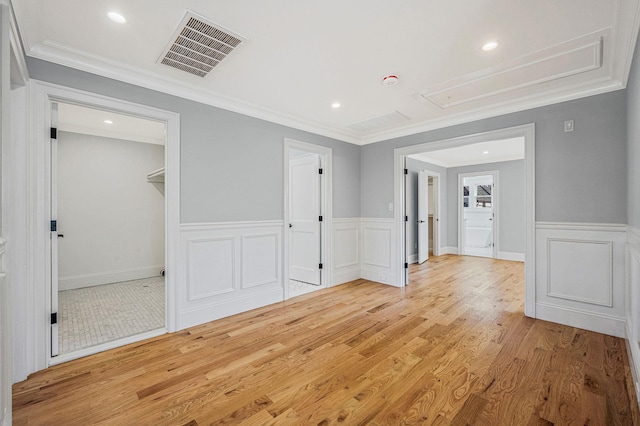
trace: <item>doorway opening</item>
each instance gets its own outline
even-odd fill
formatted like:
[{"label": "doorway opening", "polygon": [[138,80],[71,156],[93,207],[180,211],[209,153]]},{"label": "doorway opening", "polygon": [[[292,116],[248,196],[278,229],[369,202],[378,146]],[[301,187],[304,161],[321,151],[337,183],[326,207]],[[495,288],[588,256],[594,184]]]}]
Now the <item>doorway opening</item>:
[{"label": "doorway opening", "polygon": [[[396,210],[395,219],[397,233],[396,254],[396,281],[401,287],[409,282],[409,264],[419,259],[410,257],[412,246],[408,243],[412,236],[408,232],[411,223],[409,219],[411,200],[407,190],[407,175],[424,170],[440,172],[441,208],[439,224],[442,230],[440,254],[461,254],[463,247],[458,240],[462,232],[458,233],[458,211],[464,219],[463,210],[457,204],[463,205],[464,196],[457,191],[464,193],[463,185],[457,185],[458,175],[480,172],[484,176],[498,170],[502,178],[501,191],[508,189],[513,196],[506,197],[500,196],[502,210],[507,209],[514,213],[506,216],[499,227],[491,225],[491,234],[487,236],[487,229],[470,236],[479,241],[484,237],[482,249],[489,245],[494,256],[506,260],[525,261],[525,315],[535,318],[535,169],[534,164],[535,126],[531,124],[394,149],[394,203],[403,208]],[[475,193],[475,203],[479,201],[482,208],[492,207],[498,217],[497,173],[490,187],[486,187]],[[505,155],[492,156],[492,145],[506,150],[497,150]],[[516,147],[519,152],[517,157],[512,158],[509,149]],[[450,161],[463,161],[470,161],[465,164],[446,164]],[[497,251],[500,238],[504,239],[504,246],[500,243],[501,252]],[[504,228],[512,227],[516,231],[508,232]],[[499,239],[495,232],[499,229],[502,234]],[[476,228],[490,228],[484,224]],[[515,178],[510,178],[508,173],[512,173]]]},{"label": "doorway opening", "polygon": [[498,171],[458,174],[458,249],[460,255],[467,255],[493,258],[497,257],[499,237],[498,224]]},{"label": "doorway opening", "polygon": [[166,332],[165,244],[165,123],[94,108],[61,102],[51,102],[52,131],[51,136],[50,192],[51,226],[51,357],[74,357],[100,345],[149,332]]},{"label": "doorway opening", "polygon": [[331,285],[329,262],[330,258],[331,190],[331,149],[289,140],[285,140],[285,192],[285,276],[284,285],[285,299],[313,292]]}]

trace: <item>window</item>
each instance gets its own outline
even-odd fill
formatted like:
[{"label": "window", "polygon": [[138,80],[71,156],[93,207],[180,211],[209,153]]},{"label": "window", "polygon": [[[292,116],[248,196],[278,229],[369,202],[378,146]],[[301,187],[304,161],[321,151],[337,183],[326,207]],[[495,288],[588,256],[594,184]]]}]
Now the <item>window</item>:
[{"label": "window", "polygon": [[463,189],[463,207],[469,207],[469,186],[464,186]]}]

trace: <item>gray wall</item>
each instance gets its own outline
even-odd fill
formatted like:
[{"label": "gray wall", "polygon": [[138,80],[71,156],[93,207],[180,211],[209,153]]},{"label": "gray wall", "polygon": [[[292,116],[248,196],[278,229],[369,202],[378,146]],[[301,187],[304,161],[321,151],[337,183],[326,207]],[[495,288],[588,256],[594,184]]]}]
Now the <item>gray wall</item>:
[{"label": "gray wall", "polygon": [[448,196],[447,213],[447,231],[449,246],[458,246],[458,174],[471,172],[498,171],[498,216],[499,220],[498,229],[499,233],[498,238],[499,243],[498,247],[500,252],[520,253],[524,254],[525,246],[525,187],[524,160],[511,161],[467,166],[447,169],[448,184],[447,189]]},{"label": "gray wall", "polygon": [[[164,146],[60,131],[58,137],[58,214],[59,232],[65,235],[59,242],[59,261],[60,289],[64,290],[65,278],[83,275],[111,274],[134,268],[140,268],[164,264],[164,198],[161,192],[146,180],[146,174],[164,166]],[[153,275],[158,275],[160,270],[155,270]]]},{"label": "gray wall", "polygon": [[[387,210],[388,203],[393,202],[393,152],[395,148],[419,144],[525,124],[536,123],[536,221],[612,223],[627,223],[626,94],[624,90],[609,93],[436,130],[364,146],[361,151],[361,213],[363,217],[392,218],[394,213]],[[575,132],[564,133],[563,122],[574,119]]]},{"label": "gray wall", "polygon": [[288,138],[333,148],[333,217],[360,217],[359,195],[360,185],[360,150],[358,146],[231,112],[217,108],[36,59],[28,58],[27,65],[32,78],[180,113],[181,117],[181,223],[268,220],[283,219],[283,166],[283,139]]},{"label": "gray wall", "polygon": [[640,228],[640,127],[640,43],[637,43],[627,87],[628,141],[628,153],[627,157],[628,175],[628,224],[636,228]]},{"label": "gray wall", "polygon": [[421,170],[427,170],[440,173],[440,184],[441,192],[440,196],[442,220],[442,235],[440,235],[440,246],[445,248],[448,244],[446,227],[447,203],[447,169],[440,166],[410,158],[407,158],[406,165],[408,171],[406,189],[406,213],[408,217],[406,240],[408,254],[412,255],[417,253],[416,242],[417,244],[417,220],[418,214],[417,210],[418,184],[418,172]]}]

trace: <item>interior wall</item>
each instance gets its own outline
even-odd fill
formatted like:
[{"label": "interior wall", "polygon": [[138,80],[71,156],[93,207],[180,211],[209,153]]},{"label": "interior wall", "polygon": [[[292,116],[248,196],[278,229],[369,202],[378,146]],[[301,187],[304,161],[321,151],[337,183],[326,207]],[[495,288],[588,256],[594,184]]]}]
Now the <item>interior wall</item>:
[{"label": "interior wall", "polygon": [[195,223],[282,220],[284,216],[283,207],[284,169],[283,148],[284,138],[291,139],[332,148],[333,154],[333,217],[338,218],[360,217],[360,147],[333,139],[254,118],[88,73],[33,58],[26,58],[30,74],[35,79],[180,113],[181,125],[181,223]]},{"label": "interior wall", "polygon": [[449,216],[446,210],[447,202],[447,173],[447,169],[436,165],[411,158],[406,158],[406,166],[408,171],[406,189],[407,196],[406,203],[406,215],[408,216],[406,240],[407,246],[407,252],[409,257],[417,255],[417,222],[418,214],[417,210],[418,184],[418,172],[421,170],[429,170],[440,174],[440,185],[441,191],[440,195],[441,211],[441,224],[440,247],[446,247],[448,241],[446,229],[446,220],[445,216]]},{"label": "interior wall", "polygon": [[448,183],[447,190],[447,206],[448,218],[447,229],[448,241],[452,242],[451,246],[457,246],[458,236],[458,175],[464,173],[498,171],[498,231],[499,251],[504,252],[524,254],[525,248],[525,188],[524,159],[512,161],[447,168]]},{"label": "interior wall", "polygon": [[[361,214],[366,217],[393,218],[393,213],[386,207],[394,200],[393,177],[393,150],[397,148],[437,141],[521,125],[535,123],[535,156],[536,220],[554,222],[607,223],[627,223],[627,197],[626,98],[624,90],[608,93],[449,127],[430,131],[363,146],[361,152]],[[575,130],[569,133],[564,132],[564,120],[574,120]]]},{"label": "interior wall", "polygon": [[155,186],[146,180],[146,174],[164,166],[165,146],[61,131],[58,134],[58,232],[65,237],[58,240],[59,254],[59,289],[64,290],[157,276],[164,265],[165,224],[164,211],[164,196]]}]

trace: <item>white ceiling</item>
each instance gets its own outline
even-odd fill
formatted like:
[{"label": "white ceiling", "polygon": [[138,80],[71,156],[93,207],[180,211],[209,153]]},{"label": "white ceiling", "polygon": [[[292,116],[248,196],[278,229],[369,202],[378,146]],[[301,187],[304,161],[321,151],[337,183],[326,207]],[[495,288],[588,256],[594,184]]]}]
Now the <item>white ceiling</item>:
[{"label": "white ceiling", "polygon": [[[27,55],[158,90],[353,143],[364,144],[467,121],[619,89],[625,87],[640,20],[638,0],[449,0],[445,1],[329,0],[318,2],[291,0],[182,0],[55,0],[12,0]],[[188,9],[247,39],[204,79],[156,62]],[[117,11],[128,19],[126,24],[116,24],[106,17],[108,11]],[[391,88],[381,85],[382,78],[390,73],[399,76],[399,83]],[[499,40],[499,48],[487,53],[480,48],[487,40]],[[341,108],[331,109],[332,102],[340,102]]]},{"label": "white ceiling", "polygon": [[482,164],[524,159],[525,149],[524,137],[514,138],[473,144],[452,148],[410,155],[408,157],[447,168],[452,167],[457,167],[469,165]]},{"label": "white ceiling", "polygon": [[[58,124],[57,128],[61,131],[65,131],[147,143],[165,145],[165,125],[162,123],[136,117],[70,104],[58,103]],[[105,120],[111,121],[111,124],[105,122]]]}]

